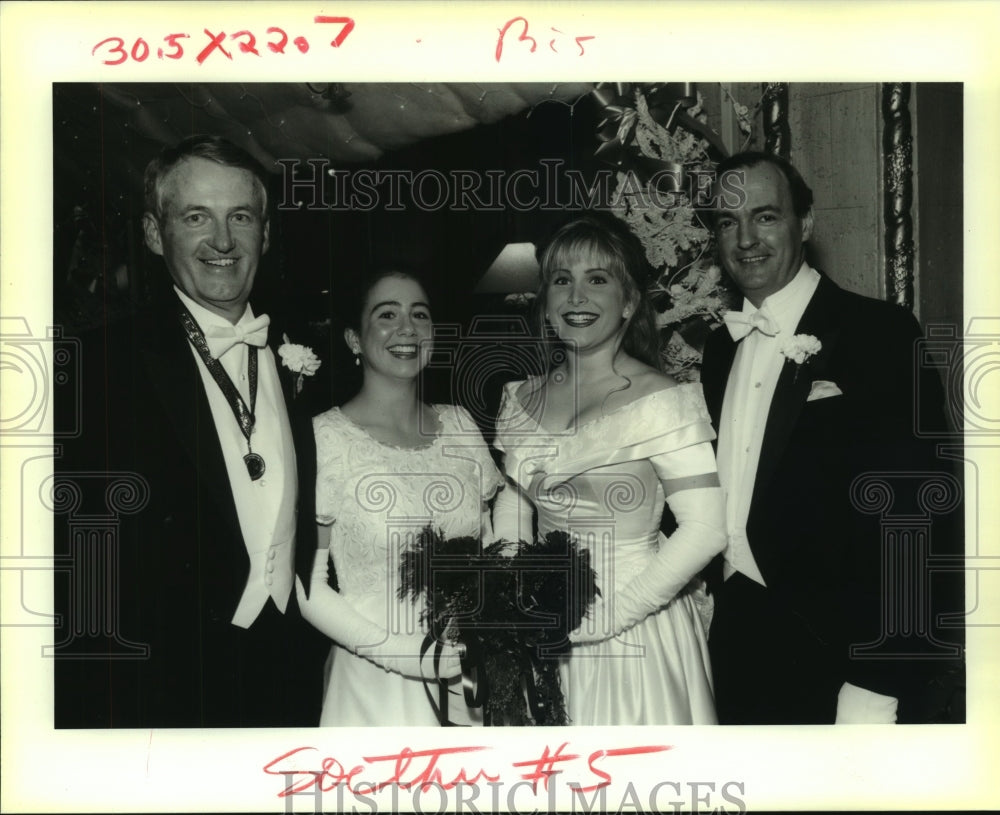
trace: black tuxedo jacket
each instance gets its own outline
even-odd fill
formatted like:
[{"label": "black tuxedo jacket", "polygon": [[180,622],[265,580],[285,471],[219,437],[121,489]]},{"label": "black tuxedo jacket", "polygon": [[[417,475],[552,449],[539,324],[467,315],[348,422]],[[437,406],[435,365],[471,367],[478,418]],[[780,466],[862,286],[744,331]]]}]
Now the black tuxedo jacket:
[{"label": "black tuxedo jacket", "polygon": [[[221,448],[202,380],[171,300],[131,321],[113,325],[82,338],[81,437],[70,442],[56,462],[57,483],[76,484],[81,500],[71,512],[56,512],[56,554],[67,567],[56,579],[56,608],[62,624],[56,635],[56,727],[270,726],[315,725],[318,721],[325,642],[299,615],[293,594],[283,616],[269,600],[259,618],[246,631],[230,623],[249,575],[249,564]],[[296,557],[309,564],[315,547],[315,450],[310,417],[295,410],[291,372],[279,367],[296,448],[298,490]],[[102,526],[104,551],[94,552],[85,541],[88,528]],[[110,499],[116,481],[133,491],[131,500]],[[270,327],[269,339],[281,339],[280,328]]]},{"label": "black tuxedo jacket", "polygon": [[[850,646],[878,642],[886,629],[886,616],[898,592],[920,587],[887,578],[883,564],[883,514],[904,515],[903,502],[917,503],[907,491],[918,474],[941,470],[932,446],[914,436],[915,400],[920,400],[921,415],[943,428],[942,391],[933,377],[921,377],[919,391],[915,388],[914,343],[922,334],[913,316],[897,306],[845,292],[823,276],[795,332],[819,338],[821,350],[804,364],[784,363],[768,414],[747,526],[748,542],[768,588],[738,575],[722,583],[720,565],[710,582],[717,601],[710,642],[720,719],[724,723],[833,723],[838,689],[845,681],[908,702],[913,686],[913,663],[897,659],[851,657]],[[724,327],[710,335],[704,353],[701,384],[716,428],[737,346]],[[894,505],[878,510],[882,494],[874,481],[861,493],[858,477],[881,472],[893,491]],[[814,381],[834,382],[842,394],[809,401]]]}]

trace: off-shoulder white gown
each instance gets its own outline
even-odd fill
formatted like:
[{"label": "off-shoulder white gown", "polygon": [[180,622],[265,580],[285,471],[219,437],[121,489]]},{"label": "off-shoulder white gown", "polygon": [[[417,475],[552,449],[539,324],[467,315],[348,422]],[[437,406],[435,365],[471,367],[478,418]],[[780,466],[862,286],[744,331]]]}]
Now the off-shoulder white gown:
[{"label": "off-shoulder white gown", "polygon": [[[604,601],[646,567],[664,539],[659,531],[665,496],[657,471],[677,451],[715,438],[699,385],[684,384],[652,393],[566,433],[552,433],[539,425],[516,398],[520,381],[507,384],[498,419],[496,447],[505,454],[505,471],[510,482],[504,490],[520,492],[537,511],[538,535],[563,529],[590,552]],[[616,637],[575,645],[559,667],[571,725],[716,724],[705,620],[710,603],[699,584],[694,582],[678,597]],[[523,512],[519,531],[507,520],[494,516],[495,534],[508,539],[526,536]],[[592,620],[584,624],[601,625],[602,621]]]}]

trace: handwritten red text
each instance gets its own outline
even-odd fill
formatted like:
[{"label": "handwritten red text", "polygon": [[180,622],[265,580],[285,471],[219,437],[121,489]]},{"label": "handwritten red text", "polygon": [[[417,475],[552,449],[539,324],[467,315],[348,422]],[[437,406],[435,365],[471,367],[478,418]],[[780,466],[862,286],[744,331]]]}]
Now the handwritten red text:
[{"label": "handwritten red text", "polygon": [[[141,36],[129,41],[120,36],[109,36],[97,43],[92,50],[92,56],[99,57],[103,64],[111,66],[121,65],[127,62],[141,63],[153,57],[160,60],[180,60],[186,55],[192,55],[200,66],[210,59],[232,61],[236,58],[259,58],[267,54],[283,54],[296,51],[302,54],[309,53],[311,44],[305,35],[292,36],[281,27],[272,26],[259,33],[244,29],[232,32],[203,29],[201,35],[193,36],[188,33],[172,33],[150,42]],[[324,26],[326,32],[323,36],[332,36],[328,43],[329,47],[340,48],[355,27],[355,21],[348,17],[316,15],[312,23]]]},{"label": "handwritten red text", "polygon": [[[481,759],[474,762],[475,756],[491,749],[485,746],[472,745],[418,750],[407,747],[391,754],[361,757],[358,762],[345,762],[333,757],[317,758],[318,749],[311,746],[301,746],[283,753],[263,766],[264,773],[285,776],[286,785],[278,797],[283,797],[318,790],[325,793],[340,787],[352,794],[363,794],[391,787],[425,792],[433,788],[446,791],[462,786],[503,783],[502,773],[487,767]],[[566,786],[578,793],[590,793],[611,785],[613,780],[611,759],[673,750],[670,745],[649,745],[597,750],[586,756],[568,750],[569,742],[563,742],[553,751],[548,744],[533,758],[512,762],[510,766],[519,770],[517,785],[530,784],[533,793],[537,793],[540,781],[542,790],[548,790],[554,777],[565,772]],[[368,778],[359,777],[367,772]]]},{"label": "handwritten red text", "polygon": [[[528,43],[528,53],[535,53],[538,45],[536,38],[529,33],[529,23],[526,18],[519,16],[510,19],[500,28],[494,54],[496,62],[500,62],[503,55],[505,42],[508,36],[516,36],[514,43]],[[563,53],[573,53],[578,49],[576,56],[583,56],[585,52],[583,43],[596,38],[592,35],[572,36],[561,30],[550,26],[548,30],[559,36],[548,38],[548,49],[554,53],[561,53],[557,41],[563,48]],[[575,44],[575,48],[566,44],[565,39],[571,39]]]}]

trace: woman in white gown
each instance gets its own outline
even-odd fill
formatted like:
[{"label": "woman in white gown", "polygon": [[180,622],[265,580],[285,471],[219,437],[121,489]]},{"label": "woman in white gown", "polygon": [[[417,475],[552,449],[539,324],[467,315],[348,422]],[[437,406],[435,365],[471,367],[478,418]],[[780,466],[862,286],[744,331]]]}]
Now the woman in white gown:
[{"label": "woman in white gown", "polygon": [[[430,356],[431,316],[424,287],[407,273],[387,272],[371,280],[354,326],[345,330],[345,340],[363,369],[363,385],[357,397],[314,418],[318,461],[316,497],[320,542],[307,599],[303,585],[297,585],[303,616],[333,640],[320,724],[324,726],[432,726],[439,723],[425,692],[424,679],[433,680],[433,647],[420,659],[426,628],[419,623],[420,604],[398,599],[400,555],[428,523],[448,537],[490,535],[487,502],[503,481],[471,417],[461,407],[425,404],[419,399],[417,381]],[[465,706],[461,693],[459,659],[453,648],[444,646],[438,675],[452,678],[447,709],[455,724],[477,724],[482,718]],[[328,557],[333,559],[339,591],[327,585]]]},{"label": "woman in white gown", "polygon": [[[601,594],[588,618],[570,637],[573,646],[559,668],[571,725],[716,724],[706,635],[709,601],[695,576],[725,544],[723,501],[710,442],[714,436],[699,384],[680,384],[660,371],[655,317],[636,279],[646,267],[641,246],[620,222],[588,216],[569,223],[557,232],[541,256],[540,314],[566,348],[546,375],[507,384],[498,419],[496,447],[503,452],[507,484],[495,501],[494,530],[499,539],[527,539],[531,534],[534,513],[538,535],[563,529],[590,552]],[[659,531],[665,499],[679,526],[668,539]]]}]

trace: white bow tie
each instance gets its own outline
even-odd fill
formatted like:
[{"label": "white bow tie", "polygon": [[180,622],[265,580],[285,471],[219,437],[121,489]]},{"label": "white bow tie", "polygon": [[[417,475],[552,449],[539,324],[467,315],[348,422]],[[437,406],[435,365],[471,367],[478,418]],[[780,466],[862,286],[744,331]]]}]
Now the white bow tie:
[{"label": "white bow tie", "polygon": [[265,347],[267,340],[267,328],[270,322],[269,316],[265,314],[257,317],[242,325],[228,326],[210,326],[204,331],[209,350],[213,358],[218,359],[234,346],[240,342],[259,347]]},{"label": "white bow tie", "polygon": [[755,329],[767,336],[776,336],[780,331],[780,326],[765,306],[752,313],[748,313],[740,311],[728,311],[722,317],[734,341],[738,341],[742,339]]}]

